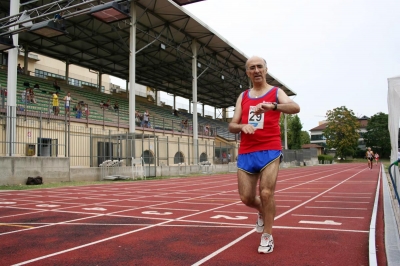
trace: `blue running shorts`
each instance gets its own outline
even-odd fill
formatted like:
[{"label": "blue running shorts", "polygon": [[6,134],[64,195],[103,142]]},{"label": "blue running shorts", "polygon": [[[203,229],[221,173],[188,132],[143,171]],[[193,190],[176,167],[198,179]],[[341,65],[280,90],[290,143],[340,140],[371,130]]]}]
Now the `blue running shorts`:
[{"label": "blue running shorts", "polygon": [[277,159],[283,160],[282,159],[283,156],[281,150],[263,150],[265,151],[260,151],[244,154],[239,154],[238,157],[237,165],[238,169],[250,174],[255,174],[259,173],[266,167],[271,163]]}]

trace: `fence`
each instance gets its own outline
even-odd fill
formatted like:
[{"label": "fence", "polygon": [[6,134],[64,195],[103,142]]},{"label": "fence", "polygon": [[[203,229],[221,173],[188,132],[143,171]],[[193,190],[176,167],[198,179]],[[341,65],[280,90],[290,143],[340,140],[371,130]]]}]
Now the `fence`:
[{"label": "fence", "polygon": [[[57,117],[39,112],[36,116],[24,116],[20,111],[20,115],[10,120],[4,115],[0,115],[0,155],[66,157],[70,158],[70,167],[97,167],[106,160],[122,160],[126,166],[130,166],[132,158],[143,158],[149,176],[155,176],[154,166],[195,165],[202,162],[208,162],[214,164],[222,164],[227,163],[225,158],[230,154],[237,154],[236,146],[223,143],[216,145],[214,138],[199,138],[195,144],[192,136],[188,134],[165,134],[161,131],[157,133],[148,129],[134,133],[129,133],[127,128],[117,130],[94,125],[88,127],[84,124],[73,123],[65,117]],[[6,142],[6,133],[7,123],[15,124],[16,130],[16,140],[11,144],[12,148],[6,148],[10,143]]]}]

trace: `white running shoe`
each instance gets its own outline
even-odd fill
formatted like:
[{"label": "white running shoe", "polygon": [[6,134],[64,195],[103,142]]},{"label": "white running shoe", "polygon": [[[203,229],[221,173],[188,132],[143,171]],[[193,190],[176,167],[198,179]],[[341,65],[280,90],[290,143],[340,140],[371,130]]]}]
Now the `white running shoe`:
[{"label": "white running shoe", "polygon": [[258,216],[256,224],[256,228],[255,228],[257,233],[262,233],[264,229],[264,223],[263,218],[261,213],[258,213]]},{"label": "white running shoe", "polygon": [[264,253],[264,254],[273,252],[274,247],[274,243],[272,235],[264,234],[262,234],[261,239],[260,245],[259,245],[258,249],[258,253]]}]

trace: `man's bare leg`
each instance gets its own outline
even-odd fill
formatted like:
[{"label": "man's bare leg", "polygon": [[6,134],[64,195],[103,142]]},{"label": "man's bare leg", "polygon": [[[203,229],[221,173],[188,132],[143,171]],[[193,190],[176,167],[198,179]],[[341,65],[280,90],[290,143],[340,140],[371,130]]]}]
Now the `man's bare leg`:
[{"label": "man's bare leg", "polygon": [[241,200],[246,206],[251,207],[257,209],[261,214],[262,212],[261,201],[259,196],[257,196],[256,191],[259,175],[257,174],[249,174],[241,170],[238,170],[238,187],[239,193]]},{"label": "man's bare leg", "polygon": [[262,211],[264,219],[264,229],[263,233],[272,234],[272,228],[276,211],[276,206],[274,196],[278,172],[279,170],[280,159],[278,158],[264,169],[261,173],[260,186],[260,192]]}]

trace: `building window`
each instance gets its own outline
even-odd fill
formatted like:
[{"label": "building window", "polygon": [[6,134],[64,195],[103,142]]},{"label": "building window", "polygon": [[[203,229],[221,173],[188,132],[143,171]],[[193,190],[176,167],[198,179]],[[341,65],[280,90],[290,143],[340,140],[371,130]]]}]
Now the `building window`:
[{"label": "building window", "polygon": [[183,163],[184,161],[184,157],[182,153],[183,152],[177,152],[174,157],[174,164]]},{"label": "building window", "polygon": [[152,152],[148,150],[145,150],[143,153],[142,158],[143,156],[143,160],[145,164],[154,164],[154,156]]}]

